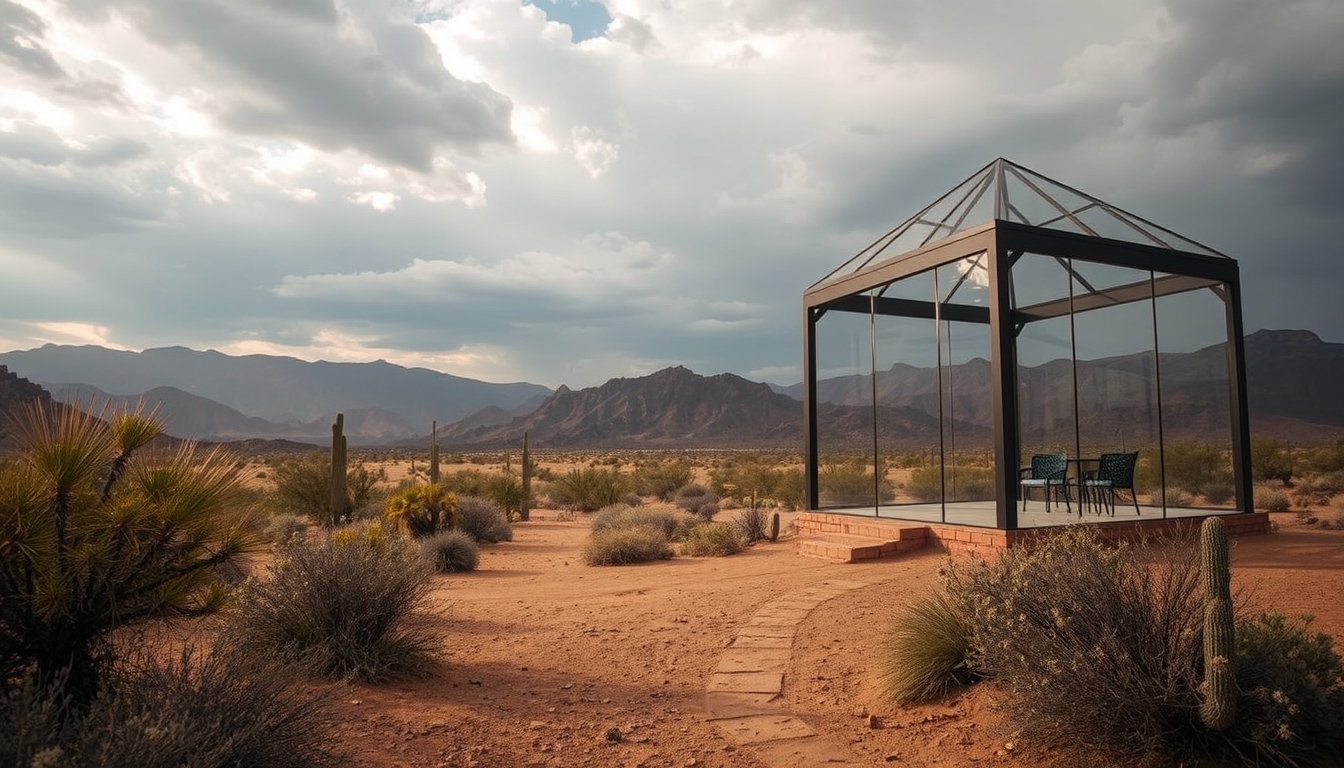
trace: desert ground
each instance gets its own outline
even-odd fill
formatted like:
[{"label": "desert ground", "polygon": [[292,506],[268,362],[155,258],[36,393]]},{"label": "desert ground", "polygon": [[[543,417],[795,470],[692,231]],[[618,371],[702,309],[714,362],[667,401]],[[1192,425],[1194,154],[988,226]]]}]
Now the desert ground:
[{"label": "desert ground", "polygon": [[[515,527],[515,540],[483,548],[476,572],[436,576],[430,606],[418,619],[442,640],[440,668],[428,678],[371,686],[332,684],[322,690],[332,704],[330,731],[351,765],[513,768],[526,766],[677,767],[850,765],[854,766],[1077,765],[1066,757],[1018,740],[996,708],[996,691],[984,684],[928,705],[901,709],[883,700],[877,684],[878,651],[897,611],[935,582],[945,555],[935,550],[863,564],[837,564],[798,555],[789,536],[726,558],[688,558],[623,567],[586,567],[578,555],[590,527],[585,516],[543,509]],[[1308,526],[1292,513],[1275,514],[1276,532],[1234,541],[1234,586],[1249,590],[1256,605],[1291,615],[1314,614],[1313,628],[1344,642],[1344,610],[1338,598],[1344,582],[1344,532]],[[802,738],[769,741],[770,733],[744,732],[710,690],[770,606],[798,606],[779,696],[759,696],[783,734]],[[799,603],[799,594],[819,596]]]}]

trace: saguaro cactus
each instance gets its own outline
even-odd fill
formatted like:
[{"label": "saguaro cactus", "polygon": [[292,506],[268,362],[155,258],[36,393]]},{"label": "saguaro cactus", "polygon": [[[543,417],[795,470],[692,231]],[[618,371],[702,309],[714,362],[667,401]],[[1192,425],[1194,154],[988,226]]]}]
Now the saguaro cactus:
[{"label": "saguaro cactus", "polygon": [[437,422],[433,420],[432,425],[429,466],[429,481],[432,485],[438,483],[440,476],[439,447],[437,440]]},{"label": "saguaro cactus", "polygon": [[523,438],[522,455],[521,479],[523,499],[520,506],[519,517],[520,521],[529,521],[530,513],[531,491],[531,480],[532,468],[530,458],[527,432],[525,431]]},{"label": "saguaro cactus", "polygon": [[780,528],[780,516],[778,512],[772,513],[771,524],[769,539],[772,542],[776,542],[778,539]]},{"label": "saguaro cactus", "polygon": [[343,433],[343,413],[338,413],[332,427],[332,439],[331,458],[332,464],[329,518],[332,525],[339,524],[346,513],[347,447],[346,439]]},{"label": "saguaro cactus", "polygon": [[1230,592],[1230,570],[1227,534],[1222,520],[1215,517],[1205,518],[1201,528],[1200,544],[1205,595],[1203,640],[1204,664],[1204,679],[1200,709],[1200,717],[1205,726],[1213,730],[1226,730],[1235,721],[1237,692],[1233,665],[1234,653],[1234,623]]}]

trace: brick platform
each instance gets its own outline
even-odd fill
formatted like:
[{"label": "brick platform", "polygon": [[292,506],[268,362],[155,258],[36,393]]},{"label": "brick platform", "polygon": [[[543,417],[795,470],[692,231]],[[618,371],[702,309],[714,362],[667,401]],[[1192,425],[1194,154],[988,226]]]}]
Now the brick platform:
[{"label": "brick platform", "polygon": [[[802,512],[795,518],[799,537],[796,548],[799,554],[841,562],[858,562],[891,556],[932,546],[946,552],[971,553],[989,556],[997,551],[1019,545],[1036,537],[1049,534],[1057,528],[1036,528],[1013,531],[820,512]],[[1203,517],[1184,517],[1163,520],[1088,522],[1103,539],[1115,541],[1166,532],[1195,532],[1202,521]],[[1229,536],[1265,534],[1271,529],[1268,514],[1261,512],[1217,515],[1224,521]]]}]

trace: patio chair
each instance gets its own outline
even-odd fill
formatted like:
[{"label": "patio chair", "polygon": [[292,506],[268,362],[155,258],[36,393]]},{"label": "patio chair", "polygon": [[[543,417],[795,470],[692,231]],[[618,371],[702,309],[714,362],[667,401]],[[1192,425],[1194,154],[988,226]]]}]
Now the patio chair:
[{"label": "patio chair", "polygon": [[1032,488],[1044,489],[1046,512],[1049,513],[1052,491],[1056,499],[1062,494],[1066,504],[1066,510],[1071,511],[1070,497],[1068,483],[1068,458],[1066,453],[1040,454],[1033,455],[1030,466],[1020,469],[1021,478],[1019,482],[1022,491],[1023,513]]},{"label": "patio chair", "polygon": [[1100,457],[1097,469],[1087,474],[1083,481],[1085,493],[1099,502],[1104,504],[1110,515],[1115,515],[1116,491],[1128,491],[1137,514],[1141,514],[1139,508],[1134,487],[1134,477],[1138,452],[1126,453],[1103,453]]}]

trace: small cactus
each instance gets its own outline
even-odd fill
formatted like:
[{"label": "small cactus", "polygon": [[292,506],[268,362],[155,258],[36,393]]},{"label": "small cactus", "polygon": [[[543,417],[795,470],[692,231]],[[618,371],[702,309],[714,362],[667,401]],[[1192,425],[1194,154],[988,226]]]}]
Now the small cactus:
[{"label": "small cactus", "polygon": [[1205,518],[1201,528],[1200,545],[1205,591],[1204,626],[1203,634],[1204,674],[1200,712],[1201,721],[1212,730],[1225,730],[1234,724],[1236,714],[1237,692],[1233,666],[1234,650],[1234,621],[1230,591],[1230,571],[1227,534],[1222,520],[1215,517]]},{"label": "small cactus", "polygon": [[528,521],[530,516],[532,467],[530,458],[527,432],[524,431],[521,464],[521,479],[523,499],[519,511],[519,521]]},{"label": "small cactus", "polygon": [[338,413],[332,427],[332,442],[331,455],[332,467],[329,512],[330,525],[339,525],[347,513],[346,489],[347,475],[347,443],[343,431],[344,420],[343,413]]},{"label": "small cactus", "polygon": [[772,513],[769,541],[776,542],[778,538],[780,527],[780,516],[778,512]]},{"label": "small cactus", "polygon": [[432,422],[431,440],[429,466],[429,483],[434,484],[439,483],[440,473],[439,448],[437,440],[437,421]]}]

